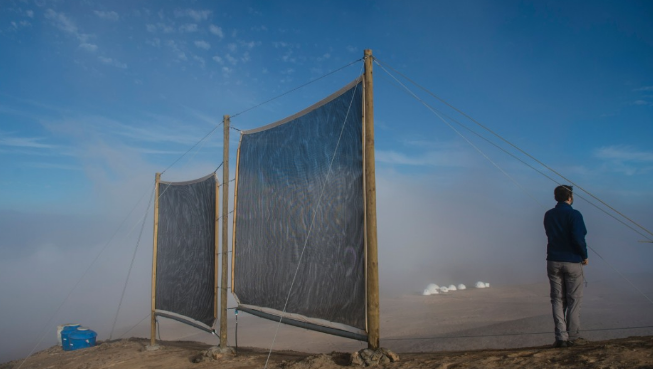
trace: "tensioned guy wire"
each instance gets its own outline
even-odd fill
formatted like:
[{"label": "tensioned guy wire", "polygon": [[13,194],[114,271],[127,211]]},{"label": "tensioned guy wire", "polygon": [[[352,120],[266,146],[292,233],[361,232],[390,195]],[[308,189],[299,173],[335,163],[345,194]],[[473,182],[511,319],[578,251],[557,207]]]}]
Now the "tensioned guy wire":
[{"label": "tensioned guy wire", "polygon": [[[149,203],[144,215],[139,223],[141,223],[141,230],[134,252],[130,265],[127,277],[122,292],[119,305],[116,314],[112,327],[110,338],[112,338],[113,333],[117,319],[122,303],[131,271],[132,271],[137,249],[138,249],[142,235],[144,229],[145,221],[149,213],[149,210],[151,206],[151,201],[154,196],[153,196],[156,189],[156,183],[155,183]],[[157,200],[161,198],[165,193],[168,189],[173,186],[169,185],[158,195]],[[220,164],[219,168],[223,164]],[[137,325],[141,323],[139,322]]]},{"label": "tensioned guy wire", "polygon": [[[442,99],[392,67],[388,66],[389,69],[391,69],[404,78],[416,86],[470,120],[477,125],[528,157],[571,184],[575,186],[596,200],[650,235],[653,236],[653,232],[649,231],[649,230],[617,210],[585,189],[560,173],[534,157],[527,152],[501,136],[454,106]],[[379,66],[386,65],[375,58],[376,61]]]},{"label": "tensioned guy wire", "polygon": [[215,175],[220,168],[221,168],[224,163],[224,162],[225,161],[221,162],[217,168],[212,172],[214,173]]},{"label": "tensioned guy wire", "polygon": [[126,332],[119,336],[119,338],[121,338],[128,334],[130,332],[137,326],[141,324],[145,319],[151,316],[151,312],[148,312],[142,319],[135,324],[128,330]]},{"label": "tensioned guy wire", "polygon": [[210,131],[201,139],[197,142],[183,154],[161,172],[162,175],[164,173],[173,166],[192,150],[199,144],[202,142],[215,132],[223,123],[224,122],[222,122],[217,125]]},{"label": "tensioned guy wire", "polygon": [[[303,84],[285,92],[277,96],[262,102],[258,104],[230,116],[232,119],[242,114],[257,108],[284,96],[295,91],[311,84],[328,76],[338,72],[364,59],[360,58],[349,63],[337,69],[327,73],[319,77],[309,81]],[[239,131],[241,130],[235,129]]]},{"label": "tensioned guy wire", "polygon": [[[307,232],[302,249],[298,259],[297,266],[294,273],[284,305],[281,315],[285,314],[295,281],[300,267],[303,260],[303,256],[305,251],[317,216],[317,212],[322,203],[322,199],[330,177],[331,176],[333,163],[335,159],[349,114],[356,94],[357,84],[353,91],[352,97],[343,121],[337,143],[334,149],[322,187],[314,209],[312,219]],[[277,324],[273,338],[265,364],[265,368],[267,368],[278,333],[283,317],[281,316]]]},{"label": "tensioned guy wire", "polygon": [[[459,126],[483,140],[525,165],[556,184],[561,185],[561,183],[507,150],[458,121],[439,111],[423,100],[418,97],[384,68],[385,67],[377,62],[377,65],[391,77],[399,84],[407,94],[419,101],[430,110],[473,147],[478,151],[489,161],[510,179],[530,197],[535,200],[538,204],[542,205],[540,202],[504,171],[500,168],[487,156],[457,131],[450,126],[442,117],[445,117],[454,122]],[[583,196],[579,194],[574,195],[583,200],[608,216],[645,238],[648,238],[648,236],[616,216],[605,209],[600,207]]]},{"label": "tensioned guy wire", "polygon": [[535,201],[539,204],[539,201],[534,197],[518,182],[504,170],[478,147],[475,145],[465,136],[439,114],[437,110],[433,109],[430,105],[420,98],[397,79],[385,69],[382,65],[377,63],[380,67],[407,91],[410,95],[421,103],[426,107],[434,114],[444,123],[464,140],[507,177],[525,193]]},{"label": "tensioned guy wire", "polygon": [[[142,220],[141,230],[136,244],[130,264],[129,270],[124,284],[119,303],[114,319],[111,330],[109,339],[112,340],[114,330],[123,301],[129,279],[133,266],[136,255],[142,236],[145,224],[146,217]],[[155,188],[153,188],[151,193],[146,212],[146,216],[149,211],[153,196],[154,198]]]},{"label": "tensioned guy wire", "polygon": [[[399,81],[381,65],[376,63],[398,83],[413,97],[428,108],[450,128],[460,136],[500,170],[514,182],[531,197],[534,198],[525,188],[520,185],[513,179],[478,148],[474,145],[463,135],[437,113],[438,112],[416,95],[402,83]],[[653,305],[653,300],[648,296],[631,281],[626,277],[615,267],[601,256],[595,249],[588,245],[587,248],[594,252],[597,256],[613,269],[638,292]],[[585,201],[601,210],[603,210],[588,200],[583,198]],[[630,228],[641,235],[641,233],[626,224]],[[547,208],[537,201],[535,201],[545,209]],[[615,218],[619,221],[619,219]]]},{"label": "tensioned guy wire", "polygon": [[[77,288],[81,282],[91,269],[108,246],[114,239],[127,220],[138,206],[148,192],[144,192],[140,199],[136,203],[129,213],[125,216],[113,234],[100,250],[96,256],[81,276],[75,283],[66,296],[48,320],[43,333],[41,337],[18,367],[17,369],[20,369],[41,343],[49,331],[47,328],[55,317]],[[125,237],[126,239],[131,233],[135,227],[132,228]]]}]

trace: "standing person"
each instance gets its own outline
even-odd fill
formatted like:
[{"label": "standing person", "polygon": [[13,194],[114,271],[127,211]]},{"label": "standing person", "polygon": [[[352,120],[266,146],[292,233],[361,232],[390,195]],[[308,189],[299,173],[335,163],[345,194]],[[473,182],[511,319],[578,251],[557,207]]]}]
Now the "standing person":
[{"label": "standing person", "polygon": [[583,292],[583,265],[588,265],[588,257],[585,236],[587,232],[581,213],[572,208],[573,200],[573,187],[568,185],[562,185],[555,188],[554,195],[557,205],[546,213],[544,217],[544,226],[548,240],[547,249],[547,272],[550,283],[550,293],[555,330],[555,340],[554,347],[565,347],[585,344],[586,340],[579,336],[580,328],[580,309]]}]

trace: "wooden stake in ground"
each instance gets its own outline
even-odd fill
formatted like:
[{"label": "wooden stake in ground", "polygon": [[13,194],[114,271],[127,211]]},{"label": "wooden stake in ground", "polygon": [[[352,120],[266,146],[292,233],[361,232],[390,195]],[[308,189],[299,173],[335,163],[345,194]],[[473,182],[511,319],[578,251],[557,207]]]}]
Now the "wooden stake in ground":
[{"label": "wooden stake in ground", "polygon": [[366,240],[367,256],[366,260],[367,276],[367,307],[368,347],[374,350],[378,349],[380,344],[379,333],[380,327],[379,296],[378,261],[377,235],[376,196],[375,174],[374,133],[373,92],[372,50],[368,49],[364,51],[364,157],[365,196],[366,222]]}]

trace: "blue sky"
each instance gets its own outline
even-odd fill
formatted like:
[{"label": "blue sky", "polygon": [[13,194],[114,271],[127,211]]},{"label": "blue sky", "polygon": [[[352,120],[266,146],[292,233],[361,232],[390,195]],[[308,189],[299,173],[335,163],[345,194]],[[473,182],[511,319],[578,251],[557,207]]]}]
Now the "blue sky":
[{"label": "blue sky", "polygon": [[[137,228],[144,213],[155,172],[164,170],[220,123],[224,114],[234,115],[361,58],[366,48],[383,64],[396,69],[651,229],[653,200],[653,4],[649,1],[236,1],[119,1],[5,0],[0,5],[0,236],[0,256],[10,260],[31,260],[55,274],[57,263],[84,249],[80,262],[86,266],[138,201],[140,205],[127,223],[127,229]],[[404,90],[379,65],[375,65],[375,110],[380,252],[382,260],[395,256],[397,245],[413,249],[412,256],[381,271],[418,270],[425,283],[437,265],[449,275],[462,275],[454,268],[460,255],[481,274],[505,267],[496,249],[522,262],[514,271],[527,273],[531,262],[543,261],[541,218],[546,207],[553,206],[553,183],[466,132],[468,138],[521,186],[517,186]],[[580,200],[574,205],[586,215],[590,241],[621,269],[650,270],[652,254],[637,235]],[[361,74],[361,61],[333,75],[232,119],[232,126],[243,129],[261,126],[289,116],[331,94]],[[211,173],[222,161],[222,127],[166,171],[163,180],[187,180]],[[472,127],[472,123],[411,85],[411,89],[435,108]],[[239,134],[231,132],[232,173]],[[116,263],[131,259],[131,251],[115,251]],[[488,240],[496,248],[477,249]],[[152,244],[150,228],[142,242]],[[539,165],[515,153],[539,169]],[[146,269],[149,256],[142,255]]]},{"label": "blue sky", "polygon": [[[0,9],[0,45],[4,53],[0,66],[1,209],[25,210],[26,205],[46,212],[68,211],[86,213],[97,210],[91,204],[98,200],[98,182],[122,181],[147,168],[146,177],[170,164],[220,122],[224,114],[234,114],[357,59],[370,47],[378,59],[412,78],[547,163],[576,171],[582,176],[601,173],[596,182],[618,183],[610,176],[631,178],[634,191],[651,186],[653,118],[653,38],[652,5],[648,2],[445,2],[434,1],[284,2],[140,2],[44,1],[5,1]],[[409,98],[377,66],[376,75],[377,156],[380,166],[413,173],[435,172],[455,152],[451,145],[466,145],[429,112]],[[283,117],[325,96],[360,72],[360,62],[320,84],[238,117],[231,124],[242,129],[258,126]],[[222,144],[219,130],[201,149],[194,160],[219,164]]]}]

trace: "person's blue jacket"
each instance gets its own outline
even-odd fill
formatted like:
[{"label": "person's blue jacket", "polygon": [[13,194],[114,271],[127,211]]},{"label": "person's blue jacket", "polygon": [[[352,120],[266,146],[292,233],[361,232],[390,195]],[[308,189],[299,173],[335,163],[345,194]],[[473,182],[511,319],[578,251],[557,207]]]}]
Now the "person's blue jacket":
[{"label": "person's blue jacket", "polygon": [[585,236],[587,232],[581,213],[573,208],[565,202],[558,202],[554,208],[546,212],[544,219],[544,226],[548,240],[547,251],[547,261],[571,262],[579,263],[588,258]]}]

